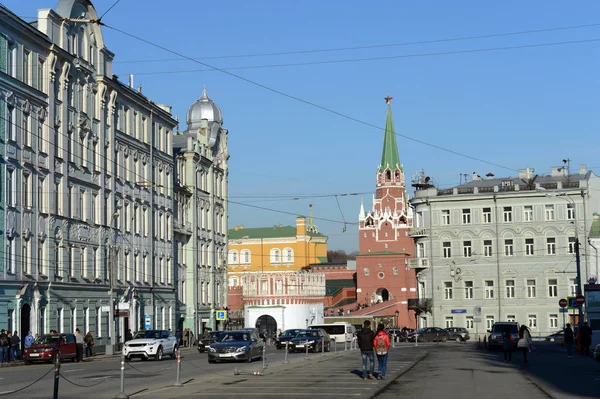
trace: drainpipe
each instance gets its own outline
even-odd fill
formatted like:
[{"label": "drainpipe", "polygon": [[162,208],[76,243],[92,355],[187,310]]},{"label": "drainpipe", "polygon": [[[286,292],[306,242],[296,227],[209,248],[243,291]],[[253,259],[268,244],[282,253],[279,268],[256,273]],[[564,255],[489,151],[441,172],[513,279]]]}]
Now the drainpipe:
[{"label": "drainpipe", "polygon": [[495,195],[493,196],[494,206],[495,228],[496,242],[496,258],[497,276],[498,288],[497,292],[498,298],[498,320],[501,321],[502,319],[502,314],[500,285],[500,268],[499,247],[500,249],[499,242],[499,232],[498,217],[498,213],[497,196]]},{"label": "drainpipe", "polygon": [[588,239],[588,243],[595,251],[595,271],[596,277],[598,274],[598,250],[596,246],[592,244],[592,241],[589,237]]}]

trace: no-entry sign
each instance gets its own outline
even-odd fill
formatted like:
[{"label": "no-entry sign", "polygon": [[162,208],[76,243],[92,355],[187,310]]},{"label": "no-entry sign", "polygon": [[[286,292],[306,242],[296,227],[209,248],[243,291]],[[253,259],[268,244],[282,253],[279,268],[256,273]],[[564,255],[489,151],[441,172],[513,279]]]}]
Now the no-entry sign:
[{"label": "no-entry sign", "polygon": [[585,297],[582,295],[578,295],[575,300],[577,305],[581,306],[582,305],[585,303]]},{"label": "no-entry sign", "polygon": [[561,308],[565,308],[566,307],[568,303],[566,299],[565,300],[564,298],[559,300],[559,305]]}]

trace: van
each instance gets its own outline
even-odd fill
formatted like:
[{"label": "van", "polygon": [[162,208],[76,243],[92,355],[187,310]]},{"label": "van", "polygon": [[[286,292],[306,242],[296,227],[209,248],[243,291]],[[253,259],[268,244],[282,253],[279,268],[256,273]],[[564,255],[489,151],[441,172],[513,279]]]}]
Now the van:
[{"label": "van", "polygon": [[353,337],[356,333],[356,329],[351,323],[345,322],[333,322],[335,323],[323,324],[314,324],[309,326],[309,329],[322,329],[329,334],[331,338],[337,342],[352,342]]}]

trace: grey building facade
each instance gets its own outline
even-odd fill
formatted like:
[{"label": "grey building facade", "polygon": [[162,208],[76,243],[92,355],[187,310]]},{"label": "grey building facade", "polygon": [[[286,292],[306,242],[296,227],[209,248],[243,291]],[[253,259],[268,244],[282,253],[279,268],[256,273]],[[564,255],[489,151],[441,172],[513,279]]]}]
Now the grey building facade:
[{"label": "grey building facade", "polygon": [[600,179],[582,164],[577,174],[570,174],[567,166],[553,167],[550,175],[536,175],[533,169],[521,169],[518,177],[497,178],[490,174],[483,178],[474,173],[471,181],[452,188],[441,190],[435,188],[423,174],[414,177],[413,186],[417,189],[411,202],[415,209],[416,227],[408,232],[415,240],[415,257],[409,261],[407,266],[417,270],[418,296],[427,306],[420,309],[419,326],[466,327],[474,334],[483,333],[497,321],[515,321],[529,326],[535,335],[558,331],[563,328],[563,314],[567,323],[572,316],[559,312],[559,299],[574,296],[576,291],[576,275],[575,242],[579,239],[581,258],[581,284],[585,284],[588,275],[597,271],[589,255],[593,253],[587,239],[593,216],[600,209]]}]

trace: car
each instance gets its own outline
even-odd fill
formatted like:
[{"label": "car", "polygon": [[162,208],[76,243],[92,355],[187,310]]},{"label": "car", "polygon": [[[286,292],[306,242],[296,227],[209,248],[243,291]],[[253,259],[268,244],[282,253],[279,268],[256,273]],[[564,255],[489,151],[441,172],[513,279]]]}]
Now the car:
[{"label": "car", "polygon": [[596,346],[594,352],[593,351],[593,356],[595,360],[600,361],[600,344]]},{"label": "car", "polygon": [[218,341],[219,339],[224,333],[223,331],[211,331],[207,333],[203,336],[203,337],[199,339],[197,347],[199,353],[204,353],[210,345],[214,342]]},{"label": "car", "polygon": [[407,341],[414,342],[418,339],[418,342],[447,342],[449,335],[444,329],[437,327],[424,327],[426,328],[421,328],[413,332],[409,333],[407,337]]},{"label": "car", "polygon": [[70,359],[76,362],[77,356],[76,338],[75,338],[74,334],[44,334],[37,339],[28,347],[24,349],[23,356],[24,362],[27,364],[37,361],[55,362],[58,358],[61,362],[64,359]]},{"label": "car", "polygon": [[470,336],[469,332],[466,328],[456,327],[449,327],[451,328],[446,328],[445,330],[448,334],[448,339],[450,340],[454,340],[457,342],[465,342],[469,340]]},{"label": "car", "polygon": [[294,338],[292,338],[289,342],[288,352],[295,352],[308,350],[314,352],[326,351],[327,353],[331,348],[331,338],[323,329],[309,329],[300,331]]},{"label": "car", "polygon": [[487,344],[489,349],[502,348],[503,344],[503,335],[508,327],[510,330],[511,334],[513,338],[513,349],[516,349],[519,337],[518,332],[519,328],[519,324],[516,322],[497,322],[493,324],[493,325],[489,335]]},{"label": "car", "polygon": [[564,344],[564,330],[561,330],[557,332],[549,335],[545,338],[545,341],[549,342],[553,342],[561,344]]},{"label": "car", "polygon": [[162,360],[164,355],[168,355],[172,358],[176,358],[179,348],[176,338],[169,330],[140,330],[134,335],[133,339],[126,342],[123,347],[123,354],[128,361],[134,358],[140,358],[145,361],[151,358],[157,361]]},{"label": "car", "polygon": [[251,362],[255,359],[262,359],[265,343],[254,330],[237,330],[233,331],[226,331],[223,335],[219,336],[219,340],[212,343],[208,348],[208,362],[213,363],[220,361],[244,361]]},{"label": "car", "polygon": [[275,340],[275,344],[277,349],[281,349],[287,345],[285,344],[290,342],[299,332],[304,331],[306,330],[304,329],[290,329],[283,331]]}]

